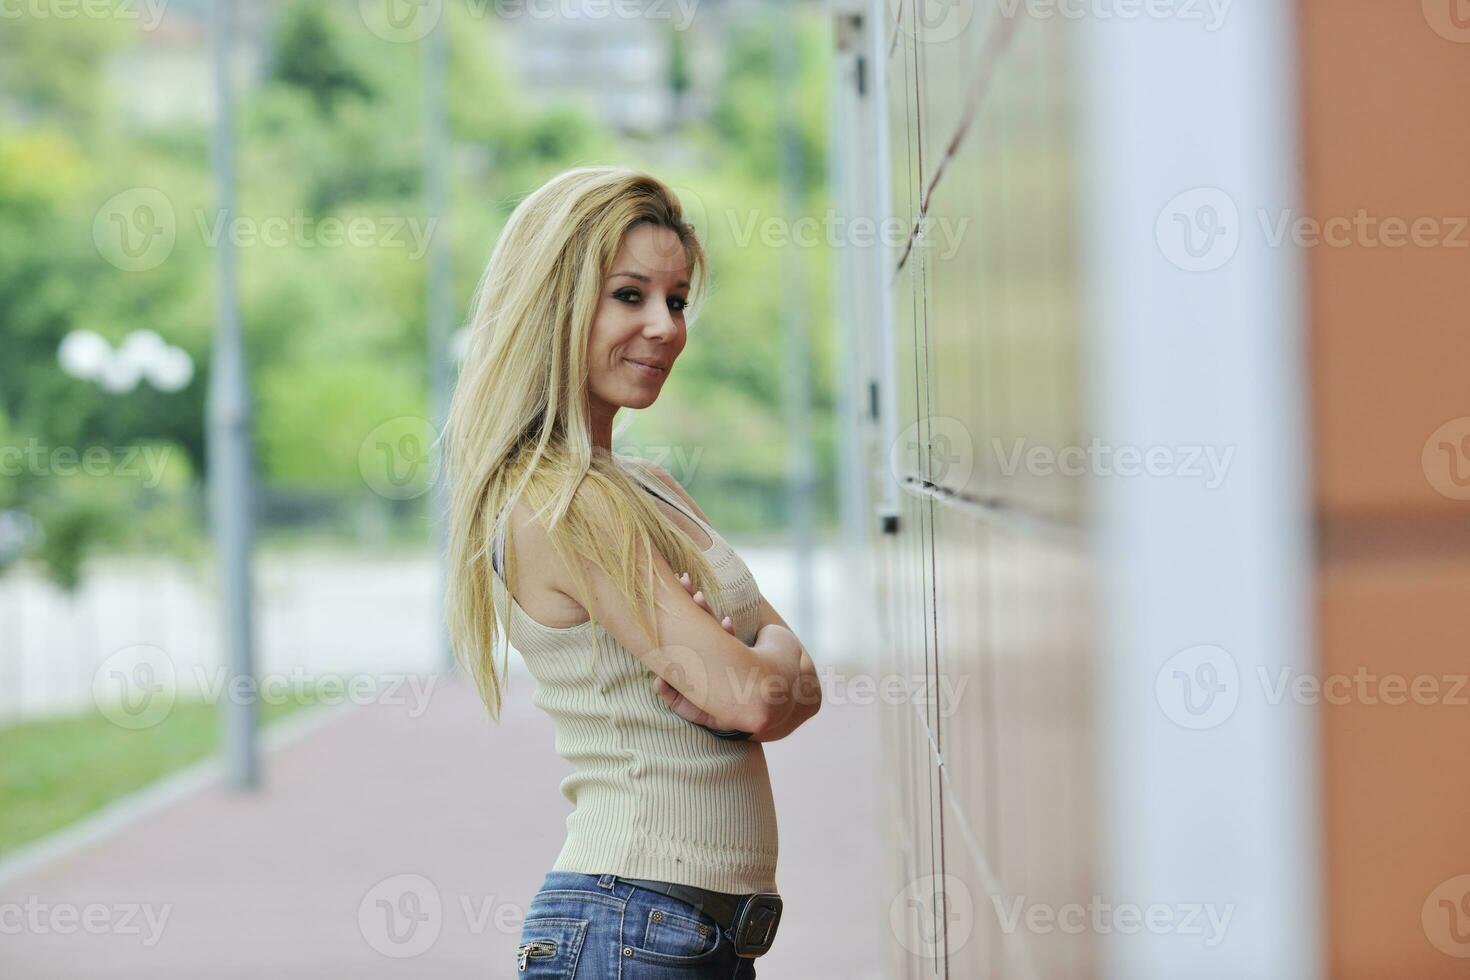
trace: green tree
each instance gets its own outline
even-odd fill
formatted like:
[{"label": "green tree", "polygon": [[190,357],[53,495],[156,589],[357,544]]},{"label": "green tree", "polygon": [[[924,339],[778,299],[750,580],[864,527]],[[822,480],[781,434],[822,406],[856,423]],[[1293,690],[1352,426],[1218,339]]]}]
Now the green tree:
[{"label": "green tree", "polygon": [[297,0],[285,10],[275,34],[274,55],[269,77],[273,81],[302,89],[311,96],[322,113],[329,114],[343,97],[371,98],[372,90],[364,76],[348,58],[340,42],[336,25],[325,8],[320,3]]},{"label": "green tree", "polygon": [[669,36],[668,84],[674,109],[674,116],[676,123],[683,123],[685,116],[685,100],[692,83],[684,32],[677,30],[671,30]]},{"label": "green tree", "polygon": [[8,101],[26,117],[45,120],[49,126],[64,128],[73,135],[91,135],[109,118],[114,107],[104,83],[107,58],[125,42],[127,35],[123,19],[76,16],[76,6],[64,0],[30,0],[28,4],[7,6],[0,22],[0,106]]}]

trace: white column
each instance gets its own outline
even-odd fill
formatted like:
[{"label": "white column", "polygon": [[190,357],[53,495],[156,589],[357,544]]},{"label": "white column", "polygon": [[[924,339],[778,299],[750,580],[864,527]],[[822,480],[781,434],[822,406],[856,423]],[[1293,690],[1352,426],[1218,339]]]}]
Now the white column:
[{"label": "white column", "polygon": [[1311,559],[1301,262],[1287,247],[1273,245],[1260,219],[1296,206],[1297,127],[1292,4],[1222,1],[1163,16],[1083,16],[1075,23],[1082,58],[1079,91],[1087,364],[1094,432],[1107,450],[1173,449],[1163,475],[1121,475],[1114,455],[1095,479],[1100,560],[1099,760],[1103,801],[1097,893],[1104,902],[1163,907],[1172,918],[1167,928],[1112,917],[1100,940],[1104,977],[1166,980],[1309,980],[1322,975],[1316,745],[1311,709],[1274,697],[1278,678],[1313,672]]}]

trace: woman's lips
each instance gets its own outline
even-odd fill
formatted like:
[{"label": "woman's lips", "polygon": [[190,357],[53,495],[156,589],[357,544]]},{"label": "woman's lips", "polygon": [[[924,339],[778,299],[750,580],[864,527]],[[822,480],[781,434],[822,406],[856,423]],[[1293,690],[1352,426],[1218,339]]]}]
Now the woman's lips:
[{"label": "woman's lips", "polygon": [[630,359],[625,358],[624,361],[646,376],[653,378],[661,377],[667,373],[665,369]]}]

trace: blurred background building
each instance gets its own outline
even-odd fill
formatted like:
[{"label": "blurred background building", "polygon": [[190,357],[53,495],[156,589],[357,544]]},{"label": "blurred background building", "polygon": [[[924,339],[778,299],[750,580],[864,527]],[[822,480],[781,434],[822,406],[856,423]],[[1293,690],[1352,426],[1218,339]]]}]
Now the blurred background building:
[{"label": "blurred background building", "polygon": [[[1463,647],[1470,428],[1465,386],[1470,200],[1458,83],[1470,81],[1470,12],[1460,2],[1244,4],[1221,0],[879,0],[562,3],[142,0],[90,5],[35,0],[0,21],[0,790],[0,977],[511,976],[517,919],[561,842],[560,759],[515,656],[503,725],[491,727],[463,678],[443,674],[431,489],[440,326],[457,327],[501,225],[519,198],[565,166],[613,162],[646,168],[677,188],[712,257],[713,288],[659,406],[619,420],[617,448],[662,462],[730,538],[823,668],[824,710],[794,737],[766,748],[782,819],[783,926],[762,978],[1460,977],[1470,956],[1470,798],[1462,768],[1470,669]],[[252,417],[254,662],[263,752],[261,785],[244,793],[222,779],[221,726],[233,707],[206,433],[222,241],[233,248]],[[237,206],[222,214],[217,196],[215,8],[227,12]],[[437,268],[454,322],[432,324]]]}]

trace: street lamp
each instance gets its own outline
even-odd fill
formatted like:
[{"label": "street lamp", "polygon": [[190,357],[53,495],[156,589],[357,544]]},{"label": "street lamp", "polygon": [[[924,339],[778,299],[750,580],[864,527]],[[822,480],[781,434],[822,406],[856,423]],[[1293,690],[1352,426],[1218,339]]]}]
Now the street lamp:
[{"label": "street lamp", "polygon": [[191,382],[194,372],[194,363],[186,350],[169,344],[156,332],[147,329],[132,331],[115,350],[102,335],[87,329],[76,329],[66,335],[58,349],[58,361],[64,372],[73,377],[94,382],[110,393],[121,394],[134,390],[144,379],[157,390],[168,393],[180,391]]}]

